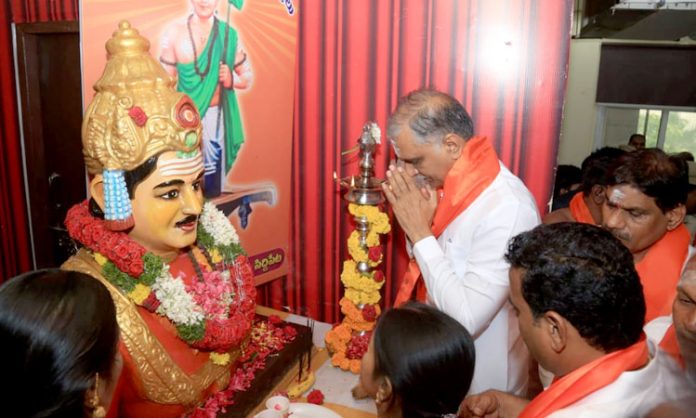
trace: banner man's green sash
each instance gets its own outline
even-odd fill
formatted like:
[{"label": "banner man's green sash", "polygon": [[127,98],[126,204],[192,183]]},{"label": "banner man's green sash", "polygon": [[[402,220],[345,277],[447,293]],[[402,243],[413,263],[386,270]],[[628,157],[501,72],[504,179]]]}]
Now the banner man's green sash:
[{"label": "banner man's green sash", "polygon": [[[177,90],[185,93],[190,96],[198,108],[201,115],[205,115],[210,105],[215,91],[219,84],[219,67],[225,43],[225,37],[228,37],[224,62],[233,72],[237,47],[237,34],[235,30],[221,20],[215,19],[219,35],[213,36],[212,29],[205,48],[198,54],[197,61],[198,68],[201,73],[208,71],[202,80],[196,69],[194,63],[177,63],[178,80]],[[244,138],[239,108],[235,90],[221,87],[219,105],[222,111],[222,121],[224,128],[225,161],[224,168],[226,174],[230,170],[235,160]],[[208,53],[213,54],[208,60]],[[207,69],[209,61],[211,68]]]}]

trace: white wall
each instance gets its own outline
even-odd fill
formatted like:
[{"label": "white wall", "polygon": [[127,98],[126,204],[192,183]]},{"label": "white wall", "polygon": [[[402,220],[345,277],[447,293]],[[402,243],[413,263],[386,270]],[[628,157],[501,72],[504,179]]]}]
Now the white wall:
[{"label": "white wall", "polygon": [[[627,142],[629,136],[635,132],[638,118],[637,110],[626,110],[609,108],[603,118],[598,118],[598,108],[595,102],[601,47],[602,43],[629,43],[675,45],[694,45],[695,41],[688,39],[684,39],[678,42],[660,42],[594,39],[571,39],[569,54],[569,68],[566,95],[564,106],[557,163],[562,164],[573,164],[579,166],[583,159],[599,146],[608,145],[617,146]],[[599,143],[595,144],[595,136],[604,139]],[[608,123],[604,124],[605,119]]]},{"label": "white wall", "polygon": [[597,113],[595,101],[602,39],[572,39],[570,44],[569,57],[569,69],[566,96],[564,107],[558,156],[558,164],[573,164],[579,166],[582,161],[593,149],[593,142]]}]

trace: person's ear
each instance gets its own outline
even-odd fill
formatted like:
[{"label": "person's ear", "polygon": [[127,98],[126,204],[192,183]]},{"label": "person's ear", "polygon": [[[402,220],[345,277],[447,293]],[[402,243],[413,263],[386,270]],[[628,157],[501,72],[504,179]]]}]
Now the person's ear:
[{"label": "person's ear", "polygon": [[450,133],[443,138],[442,143],[447,153],[454,159],[458,159],[461,155],[464,145],[465,141],[460,137],[456,134]]},{"label": "person's ear", "polygon": [[551,344],[551,348],[557,353],[561,353],[565,348],[568,342],[568,329],[566,320],[561,315],[554,311],[549,311],[544,314],[543,319],[544,326],[549,338]]},{"label": "person's ear", "polygon": [[598,205],[599,206],[601,206],[606,199],[606,190],[604,186],[598,185],[593,185],[591,189],[590,195],[594,203]]},{"label": "person's ear", "polygon": [[105,208],[104,201],[104,182],[102,174],[96,174],[90,182],[89,190],[91,197],[97,204],[103,213]]},{"label": "person's ear", "polygon": [[378,410],[383,412],[389,410],[394,402],[394,396],[392,384],[388,377],[384,377],[380,379],[377,391],[375,397],[375,402]]},{"label": "person's ear", "polygon": [[681,204],[676,207],[666,212],[665,214],[667,218],[667,229],[670,231],[675,229],[682,224],[683,224],[686,213],[686,209],[685,205]]}]

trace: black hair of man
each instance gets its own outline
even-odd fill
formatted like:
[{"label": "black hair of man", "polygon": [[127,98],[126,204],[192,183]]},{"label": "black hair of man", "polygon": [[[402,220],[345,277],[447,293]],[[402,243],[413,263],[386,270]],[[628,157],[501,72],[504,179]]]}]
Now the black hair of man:
[{"label": "black hair of man", "polygon": [[582,187],[583,195],[589,196],[592,191],[593,186],[597,185],[605,187],[611,182],[612,171],[620,157],[624,156],[627,152],[618,148],[610,147],[603,147],[593,152],[587,157],[583,161],[581,165]]},{"label": "black hair of man", "polygon": [[17,408],[15,412],[9,412],[7,416],[18,417],[85,417],[85,402],[87,390],[94,387],[97,372],[102,385],[112,379],[111,372],[117,351],[119,334],[114,304],[106,287],[97,280],[83,273],[56,269],[46,269],[29,272],[8,280],[0,288],[0,340],[2,344],[2,365],[0,369],[0,401],[5,412]]},{"label": "black hair of man", "polygon": [[629,138],[628,143],[629,145],[633,145],[634,140],[643,138],[643,142],[645,142],[645,135],[640,133],[633,133]]},{"label": "black hair of man", "polygon": [[658,148],[651,148],[628,153],[619,159],[613,171],[608,186],[628,185],[637,189],[646,195],[654,199],[657,206],[665,213],[677,207],[686,203],[688,188],[688,166],[685,160],[678,157],[670,156]]},{"label": "black hair of man", "polygon": [[475,351],[473,339],[464,326],[448,315],[431,306],[415,302],[409,302],[397,308],[388,310],[380,317],[373,336],[375,362],[374,375],[388,377],[392,384],[393,392],[401,402],[402,416],[412,418],[439,417],[456,412],[460,403],[468,392],[473,375],[475,360]]},{"label": "black hair of man", "polygon": [[400,99],[396,109],[389,119],[387,126],[387,138],[397,138],[404,126],[408,126],[412,131],[418,143],[435,143],[449,134],[453,133],[466,140],[473,136],[474,129],[472,119],[459,101],[450,95],[431,89],[421,89],[410,92]]},{"label": "black hair of man", "polygon": [[[572,186],[581,182],[581,169],[576,166],[562,164],[557,166],[554,187],[554,198],[569,192]],[[559,192],[563,191],[563,193]]]},{"label": "black hair of man", "polygon": [[633,256],[626,247],[609,232],[599,227],[587,224],[566,222],[539,226],[516,236],[511,240],[505,257],[512,267],[522,269],[522,296],[529,306],[535,319],[550,311],[554,311],[570,322],[588,344],[607,353],[628,347],[636,343],[642,335],[646,309],[641,282],[634,266]]}]

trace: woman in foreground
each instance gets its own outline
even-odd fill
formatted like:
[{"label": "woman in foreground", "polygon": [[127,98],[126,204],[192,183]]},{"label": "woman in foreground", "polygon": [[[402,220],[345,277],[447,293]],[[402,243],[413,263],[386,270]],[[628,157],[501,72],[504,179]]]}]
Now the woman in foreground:
[{"label": "woman in foreground", "polygon": [[8,280],[0,288],[0,336],[2,359],[0,369],[0,403],[3,416],[24,417],[104,417],[111,401],[114,385],[120,375],[121,363],[117,350],[118,336],[114,304],[106,288],[96,280],[82,273],[50,269],[30,272]]},{"label": "woman in foreground", "polygon": [[374,398],[380,418],[392,417],[425,418],[456,417],[458,406],[468,391],[473,376],[475,357],[473,339],[463,326],[454,319],[430,306],[418,303],[408,303],[398,308],[387,311],[380,318],[371,339],[368,350],[363,358],[360,379],[360,385],[366,394]]}]

